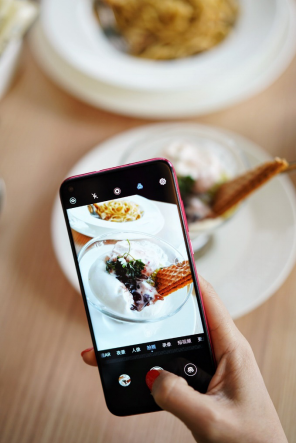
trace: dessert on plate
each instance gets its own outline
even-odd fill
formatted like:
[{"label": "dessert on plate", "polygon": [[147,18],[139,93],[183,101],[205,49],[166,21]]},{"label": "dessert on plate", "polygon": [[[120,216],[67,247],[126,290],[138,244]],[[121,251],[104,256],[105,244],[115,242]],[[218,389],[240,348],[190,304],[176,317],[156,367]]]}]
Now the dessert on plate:
[{"label": "dessert on plate", "polygon": [[176,141],[170,144],[163,150],[162,155],[173,163],[176,173],[188,223],[192,224],[208,218],[212,215],[211,203],[218,186],[231,178],[227,174],[225,166],[221,160],[213,151],[200,148],[187,142]]},{"label": "dessert on plate", "polygon": [[96,259],[90,268],[88,275],[90,288],[95,295],[105,306],[113,311],[131,318],[135,316],[150,317],[157,315],[166,308],[171,309],[171,304],[178,303],[178,299],[171,297],[169,305],[166,302],[166,298],[192,283],[191,273],[188,261],[170,263],[167,255],[161,247],[148,240],[126,240],[117,241],[108,255],[104,254]]},{"label": "dessert on plate", "polygon": [[213,152],[201,149],[188,143],[176,142],[168,146],[163,151],[163,155],[173,162],[176,171],[180,190],[188,223],[192,224],[197,222],[201,222],[205,223],[211,219],[225,219],[231,216],[237,205],[245,199],[252,193],[278,174],[285,171],[295,169],[285,159],[281,159],[277,157],[274,160],[266,162],[235,177],[230,177],[227,173],[222,160],[216,156]]}]

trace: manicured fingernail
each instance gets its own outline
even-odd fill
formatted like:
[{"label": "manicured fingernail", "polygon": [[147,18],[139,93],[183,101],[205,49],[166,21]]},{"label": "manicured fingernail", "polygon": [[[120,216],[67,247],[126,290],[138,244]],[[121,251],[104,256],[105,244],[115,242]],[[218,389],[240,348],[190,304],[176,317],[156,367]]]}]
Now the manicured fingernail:
[{"label": "manicured fingernail", "polygon": [[86,353],[91,351],[95,348],[92,347],[90,348],[88,348],[84,350],[81,352],[81,356],[82,356]]},{"label": "manicured fingernail", "polygon": [[146,383],[148,387],[150,390],[151,392],[154,383],[157,378],[160,374],[161,373],[157,370],[150,370],[146,375]]}]

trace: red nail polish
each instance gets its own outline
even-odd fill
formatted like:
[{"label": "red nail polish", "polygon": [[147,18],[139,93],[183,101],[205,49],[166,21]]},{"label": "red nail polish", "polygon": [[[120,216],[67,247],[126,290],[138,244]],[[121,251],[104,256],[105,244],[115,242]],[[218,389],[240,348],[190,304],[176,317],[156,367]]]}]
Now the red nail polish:
[{"label": "red nail polish", "polygon": [[86,353],[89,352],[95,348],[92,347],[90,348],[88,348],[84,350],[81,352],[81,356],[82,356]]},{"label": "red nail polish", "polygon": [[146,383],[148,387],[150,390],[151,392],[154,383],[157,378],[160,374],[161,373],[157,370],[150,370],[146,375]]}]

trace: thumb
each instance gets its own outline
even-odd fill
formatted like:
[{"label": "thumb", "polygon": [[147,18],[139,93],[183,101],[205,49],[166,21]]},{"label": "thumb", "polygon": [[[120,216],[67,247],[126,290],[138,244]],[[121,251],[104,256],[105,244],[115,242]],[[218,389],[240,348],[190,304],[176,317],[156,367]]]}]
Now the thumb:
[{"label": "thumb", "polygon": [[163,409],[171,413],[183,421],[188,428],[195,433],[200,429],[203,431],[213,414],[213,403],[209,397],[196,391],[187,384],[186,380],[180,377],[166,371],[160,371],[152,370],[147,373],[146,378],[146,382],[156,403]]}]

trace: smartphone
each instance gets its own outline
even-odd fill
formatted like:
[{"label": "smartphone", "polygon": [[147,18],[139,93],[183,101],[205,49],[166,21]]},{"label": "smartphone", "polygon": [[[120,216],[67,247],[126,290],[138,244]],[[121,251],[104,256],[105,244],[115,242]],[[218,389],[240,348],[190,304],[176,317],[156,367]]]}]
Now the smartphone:
[{"label": "smartphone", "polygon": [[61,184],[60,195],[82,295],[107,405],[110,412],[118,416],[125,416],[161,410],[154,401],[145,382],[146,373],[153,368],[168,370],[186,379],[189,385],[201,392],[205,392],[215,371],[215,364],[192,252],[184,209],[180,195],[177,180],[172,164],[164,159],[153,159],[146,161],[68,178]]}]

